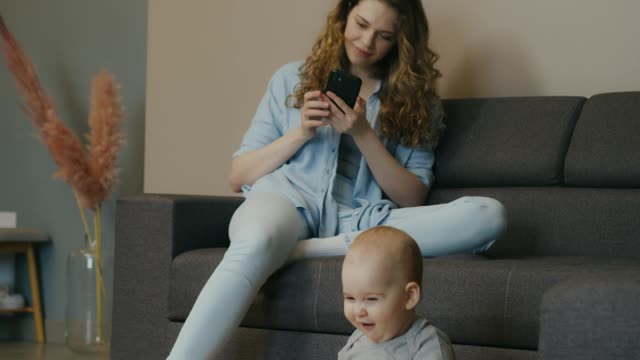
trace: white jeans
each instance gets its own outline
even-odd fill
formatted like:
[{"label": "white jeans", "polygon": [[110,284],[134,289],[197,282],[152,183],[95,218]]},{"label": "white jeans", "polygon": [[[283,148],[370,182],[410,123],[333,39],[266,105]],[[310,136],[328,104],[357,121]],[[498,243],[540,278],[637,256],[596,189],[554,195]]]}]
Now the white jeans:
[{"label": "white jeans", "polygon": [[[229,229],[231,244],[224,257],[201,291],[179,334],[168,360],[188,360],[211,359],[218,353],[243,318],[261,286],[273,272],[283,265],[299,240],[308,238],[307,224],[296,208],[284,196],[274,193],[254,193],[233,214]],[[447,204],[397,209],[392,210],[383,224],[404,230],[416,240],[424,256],[437,256],[456,253],[483,251],[490,247],[506,226],[506,218],[503,206],[494,199],[482,197],[464,197]],[[345,252],[348,246],[361,231],[338,234],[346,243]],[[341,230],[345,230],[346,219],[340,219]]]},{"label": "white jeans", "polygon": [[[488,249],[503,231],[506,225],[506,212],[501,203],[491,198],[483,197],[463,197],[451,202],[443,204],[417,207],[401,208],[391,210],[387,218],[380,224],[400,229],[406,232],[415,239],[424,257],[430,257],[448,255],[458,253],[479,253]],[[340,221],[340,231],[349,245],[361,231],[347,232],[341,231],[345,222]]]}]

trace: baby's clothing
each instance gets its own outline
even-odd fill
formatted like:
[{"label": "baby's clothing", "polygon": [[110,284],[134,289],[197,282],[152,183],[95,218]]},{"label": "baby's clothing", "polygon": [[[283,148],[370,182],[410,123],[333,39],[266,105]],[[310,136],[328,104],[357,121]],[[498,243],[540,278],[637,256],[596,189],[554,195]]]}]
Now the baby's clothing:
[{"label": "baby's clothing", "polygon": [[338,360],[454,360],[455,356],[449,339],[447,335],[432,325],[424,318],[417,318],[407,332],[386,342],[376,343],[367,338],[360,330],[356,330],[351,336],[344,347],[338,354]]}]

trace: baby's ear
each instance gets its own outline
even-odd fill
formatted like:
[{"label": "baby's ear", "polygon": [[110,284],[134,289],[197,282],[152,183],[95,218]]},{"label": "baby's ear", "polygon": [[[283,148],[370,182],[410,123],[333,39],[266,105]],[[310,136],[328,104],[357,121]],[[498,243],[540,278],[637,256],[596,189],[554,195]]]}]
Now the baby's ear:
[{"label": "baby's ear", "polygon": [[412,310],[416,307],[420,300],[421,292],[420,286],[415,282],[409,282],[405,287],[406,301],[405,306],[406,310]]}]

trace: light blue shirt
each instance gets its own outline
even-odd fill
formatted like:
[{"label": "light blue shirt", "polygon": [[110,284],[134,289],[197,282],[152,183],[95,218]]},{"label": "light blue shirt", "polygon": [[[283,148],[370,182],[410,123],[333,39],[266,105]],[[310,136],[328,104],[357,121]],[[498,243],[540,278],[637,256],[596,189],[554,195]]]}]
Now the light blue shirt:
[{"label": "light blue shirt", "polygon": [[[277,169],[259,179],[252,185],[243,185],[243,193],[248,197],[251,192],[276,192],[284,195],[301,211],[313,236],[324,237],[336,235],[338,226],[338,205],[333,196],[333,188],[337,171],[338,156],[341,134],[329,126],[318,127],[315,137],[304,145],[287,161]],[[290,131],[300,127],[300,109],[286,106],[287,96],[293,94],[295,86],[299,83],[299,68],[304,62],[288,63],[275,72],[269,83],[268,88],[259,105],[251,124],[233,157],[264,147]],[[353,190],[353,211],[351,223],[353,231],[366,229],[377,225],[382,222],[392,209],[398,207],[386,197],[374,178],[363,156],[362,158]],[[423,146],[412,148],[383,141],[389,152],[398,160],[400,164],[413,173],[429,188],[433,180],[432,168],[434,156],[431,146],[425,143]],[[371,125],[375,130],[380,104],[377,95],[382,82],[379,82],[375,91],[367,101],[366,115]],[[436,112],[441,116],[441,107],[438,102]]]},{"label": "light blue shirt", "polygon": [[337,170],[333,190],[333,197],[337,201],[339,212],[346,211],[350,217],[354,206],[353,201],[353,194],[358,173],[361,163],[362,155],[354,140],[350,135],[342,134],[340,140]]}]

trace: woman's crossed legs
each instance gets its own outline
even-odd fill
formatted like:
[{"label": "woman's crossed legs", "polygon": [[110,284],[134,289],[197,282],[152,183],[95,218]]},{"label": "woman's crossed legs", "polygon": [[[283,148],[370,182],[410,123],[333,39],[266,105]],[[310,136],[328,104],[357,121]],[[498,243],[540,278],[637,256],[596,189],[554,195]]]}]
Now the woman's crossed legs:
[{"label": "woman's crossed legs", "polygon": [[[391,226],[405,231],[415,239],[421,250],[422,255],[426,257],[442,256],[458,253],[479,253],[488,249],[503,232],[506,226],[506,212],[502,204],[496,200],[486,197],[463,197],[445,204],[416,207],[394,209],[380,225]],[[356,236],[366,229],[361,229],[357,231],[346,232],[333,237],[308,239],[298,243],[290,260],[326,256],[339,256],[344,254]],[[341,229],[349,229],[348,218],[341,222]]]}]

